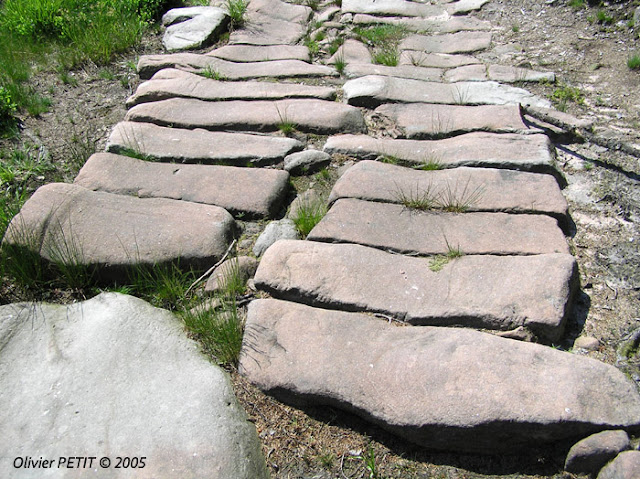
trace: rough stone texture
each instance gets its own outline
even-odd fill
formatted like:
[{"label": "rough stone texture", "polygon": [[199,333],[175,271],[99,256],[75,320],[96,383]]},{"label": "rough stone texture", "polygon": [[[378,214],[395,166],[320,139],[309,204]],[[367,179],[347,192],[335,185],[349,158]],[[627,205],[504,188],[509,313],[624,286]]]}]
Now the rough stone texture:
[{"label": "rough stone texture", "polygon": [[400,45],[400,49],[405,50],[413,50],[428,53],[445,53],[449,54],[464,53],[469,53],[487,49],[491,43],[491,33],[487,32],[478,31],[476,32],[462,32],[428,36],[415,34],[408,37],[403,40]]},{"label": "rough stone texture", "polygon": [[456,55],[432,53],[426,53],[419,51],[403,51],[400,56],[399,63],[401,65],[412,65],[424,67],[445,68],[453,68],[467,65],[471,65],[480,63],[478,59],[467,55]]},{"label": "rough stone texture", "polygon": [[372,64],[372,57],[370,51],[362,42],[352,39],[347,39],[338,49],[334,55],[330,58],[328,63],[335,64],[336,60],[340,59],[348,65],[351,64]]},{"label": "rough stone texture", "polygon": [[410,65],[403,65],[392,67],[383,65],[367,64],[347,64],[344,72],[347,78],[356,78],[371,75],[378,75],[426,81],[438,81],[442,76],[444,70],[436,68],[427,68]]},{"label": "rough stone texture", "polygon": [[443,20],[434,20],[426,18],[408,17],[384,17],[361,14],[356,14],[353,19],[353,23],[359,25],[382,24],[399,24],[412,31],[427,31],[433,33],[455,33],[461,31],[478,31],[491,29],[491,23],[469,16],[453,17]]},{"label": "rough stone texture", "polygon": [[245,165],[249,163],[260,165],[277,163],[290,153],[303,149],[303,144],[295,139],[242,133],[212,132],[201,129],[188,130],[184,129],[163,127],[148,123],[130,122],[121,122],[114,127],[107,144],[107,151],[114,153],[132,151],[162,161],[189,163],[213,163],[222,162],[228,164]]},{"label": "rough stone texture", "polygon": [[[0,416],[4,477],[21,478],[78,477],[89,474],[96,477],[156,477],[247,478],[267,478],[268,474],[256,431],[235,398],[228,375],[202,355],[197,344],[186,337],[183,324],[167,311],[155,308],[140,299],[114,293],[104,293],[92,299],[67,306],[25,303],[0,306],[0,407],[10,413]],[[65,456],[96,456],[92,468],[65,472],[57,467],[57,458]],[[10,465],[14,457],[55,458],[53,469],[15,469]],[[146,456],[145,468],[132,470],[116,469],[116,456]],[[97,462],[102,456],[111,458],[111,468],[101,469]]]},{"label": "rough stone texture", "polygon": [[348,410],[426,448],[450,451],[494,453],[525,449],[622,424],[637,430],[640,416],[640,399],[635,388],[625,376],[610,365],[536,344],[510,340],[479,332],[461,329],[428,327],[398,327],[362,314],[328,311],[276,300],[258,300],[250,304],[239,370],[260,388],[294,405],[327,405]]},{"label": "rough stone texture", "polygon": [[458,0],[460,1],[453,2],[446,5],[446,9],[449,14],[454,15],[458,15],[471,12],[471,11],[478,10],[485,4],[490,0]]},{"label": "rough stone texture", "polygon": [[209,278],[205,286],[205,293],[211,294],[224,289],[226,284],[229,280],[229,276],[235,276],[245,282],[255,274],[258,264],[257,259],[247,256],[242,256],[229,259],[222,263]]},{"label": "rough stone texture", "polygon": [[268,248],[278,241],[283,240],[294,240],[298,238],[298,233],[294,223],[291,219],[283,219],[276,221],[271,221],[257,239],[253,249],[254,256],[262,256],[268,249]]},{"label": "rough stone texture", "polygon": [[334,203],[329,211],[307,236],[308,240],[332,243],[354,243],[406,254],[430,255],[447,254],[450,248],[460,250],[463,254],[530,255],[549,253],[569,253],[568,244],[555,219],[545,215],[516,215],[501,213],[444,213],[440,211],[421,211],[394,204],[364,201],[357,199],[341,199]]},{"label": "rough stone texture", "polygon": [[242,168],[230,166],[195,165],[181,165],[150,162],[108,153],[98,153],[91,156],[80,171],[74,183],[87,189],[143,198],[167,198],[219,206],[224,208],[235,216],[240,215],[252,218],[273,217],[281,207],[288,189],[289,174],[281,170],[258,168]]},{"label": "rough stone texture", "polygon": [[597,338],[588,336],[581,336],[576,339],[574,343],[574,348],[578,348],[588,350],[598,350],[600,346],[600,342]]},{"label": "rough stone texture", "polygon": [[491,211],[496,212],[546,214],[554,217],[562,222],[567,220],[567,203],[557,183],[551,176],[531,173],[487,168],[479,169],[463,167],[448,170],[430,171],[422,171],[371,161],[362,161],[347,170],[335,184],[329,198],[330,204],[340,198],[357,198],[371,201],[399,203],[398,190],[407,196],[425,190],[441,191],[449,189],[453,192],[466,190],[470,192],[482,189],[482,193],[474,204],[469,206],[469,211]]},{"label": "rough stone texture", "polygon": [[252,0],[248,5],[243,28],[234,30],[230,35],[229,44],[269,45],[289,45],[297,43],[306,32],[306,24],[312,14],[312,9],[306,6],[290,4],[279,0]]},{"label": "rough stone texture", "polygon": [[598,475],[596,479],[637,479],[640,475],[640,451],[625,451],[620,454],[610,463],[603,468]]},{"label": "rough stone texture", "polygon": [[277,131],[280,124],[292,123],[295,128],[301,131],[319,134],[330,134],[340,132],[361,132],[364,128],[364,119],[359,109],[342,103],[319,100],[303,99],[272,101],[241,101],[209,102],[192,99],[170,99],[137,105],[128,111],[124,120],[130,121],[154,123],[163,126],[192,129],[199,128],[210,130],[234,130]]},{"label": "rough stone texture", "polygon": [[615,431],[608,430],[592,435],[578,442],[570,449],[565,462],[565,470],[577,474],[597,474],[606,463],[613,459],[621,452],[630,449],[630,441],[627,433],[621,430]]},{"label": "rough stone texture", "polygon": [[315,172],[329,165],[331,159],[330,155],[322,151],[314,150],[306,150],[288,155],[284,160],[284,169],[293,175],[301,175]]},{"label": "rough stone texture", "polygon": [[578,282],[577,267],[574,257],[566,254],[550,254],[530,256],[464,256],[448,262],[439,272],[430,270],[433,259],[402,256],[359,245],[347,244],[329,244],[306,241],[288,241],[276,242],[264,255],[254,279],[257,287],[270,293],[275,297],[332,309],[378,312],[394,316],[418,325],[459,325],[492,329],[507,330],[523,326],[548,340],[555,341],[561,336],[570,303]]},{"label": "rough stone texture", "polygon": [[179,260],[182,267],[204,268],[218,260],[225,252],[234,232],[235,222],[229,213],[220,207],[160,198],[150,198],[144,199],[102,192],[94,192],[76,185],[57,183],[50,183],[38,189],[12,221],[3,241],[23,246],[35,251],[48,260],[71,262],[100,267],[99,273],[110,279],[135,264],[152,265]]},{"label": "rough stone texture", "polygon": [[251,29],[251,21],[254,15],[263,15],[273,19],[281,20],[293,23],[300,23],[309,21],[313,13],[312,9],[308,6],[293,4],[279,0],[250,0],[247,10],[247,23],[250,24],[243,27]]},{"label": "rough stone texture", "polygon": [[446,20],[448,16],[447,12],[439,6],[401,0],[379,0],[372,2],[369,0],[343,0],[341,9],[344,13],[378,15],[383,16],[425,17],[434,20]]},{"label": "rough stone texture", "polygon": [[555,74],[551,72],[541,72],[527,69],[508,66],[496,65],[469,65],[456,68],[446,72],[444,76],[446,80],[450,82],[473,81],[482,81],[491,80],[506,83],[531,82],[555,82]]},{"label": "rough stone texture", "polygon": [[163,37],[163,45],[169,51],[175,51],[200,48],[214,42],[219,34],[225,29],[229,21],[229,15],[222,8],[203,6],[171,9],[163,15],[162,22],[164,26],[168,26]]},{"label": "rough stone texture", "polygon": [[208,69],[219,74],[221,78],[228,80],[241,80],[261,78],[323,77],[328,76],[336,76],[337,72],[332,68],[321,65],[314,65],[298,60],[280,60],[242,63],[231,62],[211,56],[189,53],[177,53],[162,55],[144,55],[140,57],[137,67],[140,78],[147,79],[162,69],[173,68],[194,72]]},{"label": "rough stone texture", "polygon": [[278,83],[251,81],[243,82],[229,82],[210,79],[191,73],[175,69],[166,69],[160,71],[151,79],[139,85],[135,93],[127,101],[127,107],[131,108],[137,104],[162,100],[176,97],[201,99],[210,101],[233,100],[259,100],[293,98],[315,98],[331,100],[337,95],[335,89],[328,87],[312,86],[290,83]]},{"label": "rough stone texture", "polygon": [[474,106],[442,105],[418,103],[410,104],[384,104],[375,109],[376,113],[384,115],[395,121],[397,125],[404,130],[407,138],[412,139],[421,139],[438,138],[457,135],[474,131],[482,131],[498,133],[541,133],[539,129],[530,128],[524,123],[518,105],[490,105]]},{"label": "rough stone texture", "polygon": [[242,63],[247,62],[257,62],[281,60],[297,60],[307,62],[311,59],[309,50],[306,46],[300,45],[269,45],[265,46],[255,45],[225,45],[211,51],[206,55],[216,57],[225,60]]},{"label": "rough stone texture", "polygon": [[450,84],[435,82],[429,82],[405,78],[398,78],[389,76],[371,75],[347,81],[343,86],[344,94],[349,104],[373,108],[383,103],[411,103],[420,102],[425,103],[469,105],[490,105],[519,104],[543,107],[551,107],[550,101],[540,98],[523,89],[501,84],[496,82],[461,82]]},{"label": "rough stone texture", "polygon": [[292,219],[296,218],[301,208],[309,208],[318,205],[326,205],[326,198],[314,189],[308,189],[297,196],[292,202],[287,213],[287,217]]}]

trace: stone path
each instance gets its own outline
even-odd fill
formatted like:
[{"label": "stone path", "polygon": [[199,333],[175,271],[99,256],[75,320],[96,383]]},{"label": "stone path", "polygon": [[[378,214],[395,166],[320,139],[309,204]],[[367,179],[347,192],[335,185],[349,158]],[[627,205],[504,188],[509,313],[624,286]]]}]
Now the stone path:
[{"label": "stone path", "polygon": [[[39,189],[13,221],[5,241],[32,248],[51,261],[63,242],[73,242],[85,261],[111,276],[141,261],[150,264],[182,260],[204,269],[220,259],[246,219],[282,218],[289,200],[290,153],[302,151],[322,162],[328,154],[341,173],[326,202],[329,211],[304,240],[280,240],[265,250],[255,275],[256,288],[273,297],[250,304],[239,370],[260,388],[294,404],[324,404],[346,409],[418,444],[442,450],[493,453],[581,437],[609,428],[640,428],[640,395],[616,368],[548,347],[562,337],[579,286],[577,266],[565,237],[571,223],[562,190],[564,180],[554,164],[555,152],[548,138],[522,115],[521,104],[547,108],[548,102],[508,83],[550,80],[554,74],[481,63],[471,53],[491,48],[490,26],[469,15],[487,0],[422,3],[399,0],[343,0],[341,9],[327,5],[319,12],[279,0],[250,0],[246,25],[230,33],[229,44],[206,52],[142,56],[138,66],[143,82],[128,101],[129,112],[111,133],[106,152],[93,155],[72,185],[52,184]],[[376,23],[405,24],[414,32],[399,43],[399,66],[374,65],[368,47],[350,38],[326,65],[311,61],[311,51],[300,44],[309,27],[321,18],[335,31]],[[295,175],[305,172],[296,158]],[[544,344],[520,342],[509,338],[530,339]],[[344,61],[344,78],[337,72]]]}]

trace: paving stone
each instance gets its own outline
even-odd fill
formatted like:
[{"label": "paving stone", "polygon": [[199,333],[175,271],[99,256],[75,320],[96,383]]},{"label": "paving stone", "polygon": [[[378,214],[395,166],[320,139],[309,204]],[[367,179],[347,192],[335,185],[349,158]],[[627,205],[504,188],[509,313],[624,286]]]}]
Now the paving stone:
[{"label": "paving stone", "polygon": [[365,135],[341,135],[329,137],[323,149],[330,154],[341,154],[362,159],[374,159],[387,156],[419,167],[429,162],[435,163],[442,168],[450,168],[462,166],[489,167],[548,173],[559,176],[555,163],[552,144],[546,135],[537,134],[527,135],[476,132],[438,140],[414,140],[375,138]]},{"label": "paving stone", "polygon": [[306,99],[271,101],[239,101],[209,102],[192,99],[170,99],[137,105],[128,111],[125,120],[131,121],[155,123],[161,126],[170,126],[189,129],[202,128],[209,130],[243,130],[276,131],[281,123],[292,123],[299,131],[321,134],[329,134],[339,132],[361,132],[364,128],[364,121],[360,110],[351,106],[336,102]]},{"label": "paving stone", "polygon": [[555,82],[556,78],[554,72],[541,72],[528,69],[499,65],[489,65],[488,69],[489,79],[501,82],[512,83],[525,81],[530,82]]},{"label": "paving stone", "polygon": [[429,53],[445,53],[449,54],[464,53],[469,53],[487,49],[491,43],[491,33],[480,31],[474,32],[460,32],[448,34],[434,35],[420,35],[416,34],[408,36],[400,44],[400,50],[414,50]]},{"label": "paving stone", "polygon": [[298,233],[294,223],[291,219],[286,218],[284,219],[270,222],[258,238],[254,246],[253,251],[254,255],[258,257],[262,255],[275,243],[282,240],[294,240],[298,238]]},{"label": "paving stone", "polygon": [[321,405],[344,409],[424,447],[449,451],[493,454],[531,448],[619,425],[635,428],[640,420],[640,400],[632,383],[620,372],[610,365],[536,344],[510,340],[485,333],[457,328],[398,327],[362,314],[323,310],[268,298],[250,303],[244,342],[240,360],[240,372],[260,388],[288,403],[298,406]]},{"label": "paving stone", "polygon": [[427,68],[410,65],[402,65],[394,67],[374,64],[347,64],[344,71],[346,78],[355,78],[373,75],[390,76],[394,77],[428,81],[438,81],[442,78],[443,70],[436,68]]},{"label": "paving stone", "polygon": [[447,12],[452,15],[458,15],[471,12],[475,10],[481,9],[483,5],[487,3],[490,0],[459,0],[459,1],[448,3],[446,7]]},{"label": "paving stone", "polygon": [[114,153],[134,152],[160,161],[190,163],[218,163],[242,166],[249,164],[262,165],[278,163],[289,154],[303,149],[304,145],[295,139],[270,136],[223,132],[212,132],[201,129],[188,130],[184,129],[163,127],[148,123],[130,122],[121,122],[114,127],[107,144],[107,151]]},{"label": "paving stone", "polygon": [[219,34],[226,29],[229,22],[229,16],[225,10],[216,7],[202,6],[171,9],[163,15],[162,20],[163,25],[168,27],[163,35],[163,45],[169,51],[175,51],[200,48],[215,42]]},{"label": "paving stone", "polygon": [[235,222],[229,213],[220,207],[161,198],[139,198],[89,190],[76,185],[57,183],[50,183],[38,189],[12,221],[3,242],[26,247],[36,252],[49,261],[71,261],[100,268],[99,274],[106,279],[120,278],[123,270],[138,265],[153,265],[180,260],[180,267],[205,268],[216,262],[225,252],[234,232]]},{"label": "paving stone", "polygon": [[343,13],[364,14],[389,16],[423,17],[433,19],[446,20],[448,16],[447,12],[440,6],[402,0],[379,0],[372,2],[369,0],[343,0],[342,5],[342,9]]},{"label": "paving stone", "polygon": [[630,449],[630,442],[628,434],[624,431],[620,430],[614,431],[609,430],[592,435],[580,441],[572,446],[567,456],[565,463],[565,470],[577,474],[597,474],[604,465],[614,458],[621,452]]},{"label": "paving stone", "polygon": [[306,24],[296,23],[285,20],[278,20],[262,14],[254,14],[249,16],[242,29],[237,29],[231,32],[229,39],[229,45],[239,44],[260,45],[293,45],[299,42],[303,38],[306,33]]},{"label": "paving stone", "polygon": [[[334,203],[329,211],[307,236],[308,240],[332,243],[353,243],[406,254],[431,255],[441,254],[445,255],[452,249],[460,251],[464,254],[517,255],[531,255],[549,253],[569,253],[568,244],[555,219],[545,215],[517,215],[501,213],[445,213],[441,211],[421,211],[398,204],[373,202],[356,199],[340,199]],[[397,195],[403,195],[399,189]],[[414,197],[424,193],[420,191]]]},{"label": "paving stone", "polygon": [[401,25],[411,31],[422,32],[427,31],[431,33],[455,33],[461,31],[487,31],[491,29],[490,22],[480,20],[474,17],[467,16],[453,17],[443,20],[434,20],[426,18],[412,17],[383,17],[371,15],[360,14],[356,14],[353,19],[353,23],[357,25],[384,24],[396,24]]},{"label": "paving stone", "polygon": [[412,139],[418,139],[441,138],[476,131],[481,131],[497,133],[518,133],[522,134],[541,133],[540,129],[530,128],[524,123],[518,105],[493,105],[471,106],[445,105],[418,103],[410,104],[385,104],[378,107],[374,112],[388,117],[404,130],[407,138]]},{"label": "paving stone", "polygon": [[351,64],[372,64],[372,57],[370,51],[362,42],[352,39],[347,39],[338,49],[334,55],[330,58],[328,63],[335,64],[336,60],[340,59],[348,65]]},{"label": "paving stone", "polygon": [[337,15],[341,13],[341,8],[336,6],[330,6],[324,9],[318,14],[317,21],[323,23],[330,21]]},{"label": "paving stone", "polygon": [[484,82],[473,81],[469,82],[448,83],[431,82],[388,76],[371,75],[347,81],[342,87],[349,104],[373,108],[383,103],[418,103],[473,105],[486,105],[521,104],[547,108],[552,105],[549,101],[538,97],[523,89],[488,81]]},{"label": "paving stone", "polygon": [[312,9],[307,6],[294,4],[279,0],[251,0],[248,5],[247,12],[247,24],[242,29],[251,29],[253,25],[251,21],[255,14],[262,15],[275,19],[300,24],[304,22],[308,22],[313,14]]},{"label": "paving stone", "polygon": [[444,80],[449,82],[472,81],[486,81],[489,79],[487,71],[487,66],[483,64],[476,64],[472,65],[467,65],[449,70],[444,74]]},{"label": "paving stone", "polygon": [[400,55],[399,65],[411,65],[424,67],[443,68],[452,68],[481,63],[478,59],[468,55],[455,55],[449,54],[427,53],[419,51],[402,51]]},{"label": "paving stone", "polygon": [[[266,478],[268,474],[257,433],[235,396],[228,374],[203,355],[198,344],[187,338],[183,323],[167,311],[153,307],[140,299],[115,293],[103,293],[89,300],[65,306],[39,303],[8,304],[0,307],[0,341],[3,345],[0,361],[0,404],[4,411],[12,412],[1,416],[5,478],[80,476],[90,474],[100,477],[123,477],[132,473],[116,473],[116,455],[146,456],[142,475],[150,477]],[[95,456],[93,467],[74,472],[57,469],[58,458],[79,455]],[[55,460],[53,468],[8,468],[15,458],[25,458],[31,454],[34,460],[42,458]],[[102,457],[111,457],[111,467],[101,474],[97,460]]]},{"label": "paving stone", "polygon": [[258,264],[257,259],[247,256],[242,256],[226,260],[218,267],[210,277],[207,282],[204,290],[206,294],[213,294],[217,292],[224,291],[230,281],[241,281],[245,282],[255,274]]},{"label": "paving stone", "polygon": [[195,72],[207,69],[218,74],[226,80],[242,80],[260,78],[280,78],[336,76],[337,72],[332,68],[321,65],[313,65],[303,61],[295,60],[280,60],[242,63],[231,62],[211,56],[189,53],[174,53],[176,54],[152,55],[144,55],[140,57],[137,67],[140,78],[148,79],[160,70],[167,68],[175,68]]},{"label": "paving stone", "polygon": [[297,60],[306,62],[310,62],[311,58],[309,50],[306,46],[300,45],[269,45],[265,46],[257,45],[226,45],[217,48],[206,54],[207,55],[234,62],[256,62],[282,60]]},{"label": "paving stone", "polygon": [[421,171],[373,161],[361,161],[346,171],[334,185],[329,198],[330,204],[340,198],[356,198],[372,201],[399,203],[397,192],[400,191],[407,195],[423,190],[443,191],[449,189],[456,191],[466,189],[471,192],[481,188],[482,192],[475,203],[469,207],[469,211],[486,211],[514,213],[546,214],[554,217],[563,223],[568,219],[567,203],[555,179],[549,175],[489,168],[470,168],[464,167],[435,171]]},{"label": "paving stone", "polygon": [[620,454],[612,461],[603,468],[598,475],[596,479],[634,479],[640,477],[640,451],[625,451]]},{"label": "paving stone", "polygon": [[177,97],[184,98],[193,98],[210,101],[299,98],[315,98],[331,100],[335,98],[336,92],[332,87],[313,86],[291,83],[280,83],[252,81],[242,81],[230,82],[211,79],[177,69],[166,69],[160,71],[149,80],[140,84],[134,94],[127,101],[127,108],[140,103],[156,101]]},{"label": "paving stone", "polygon": [[272,245],[264,254],[254,280],[257,287],[278,298],[333,309],[374,312],[390,315],[416,325],[461,326],[508,330],[523,326],[549,341],[556,341],[562,334],[569,307],[578,282],[577,266],[574,258],[567,254],[547,254],[531,256],[464,256],[450,261],[438,271],[434,259],[404,256],[354,244],[328,244],[310,241],[281,240]]},{"label": "paving stone", "polygon": [[293,175],[300,175],[312,173],[321,169],[329,165],[331,160],[330,155],[322,151],[310,149],[288,155],[284,160],[284,170],[287,171]]},{"label": "paving stone", "polygon": [[230,166],[190,165],[182,165],[150,162],[108,153],[98,153],[91,156],[80,171],[74,183],[87,189],[143,198],[167,198],[219,206],[236,216],[255,218],[273,217],[281,207],[288,188],[289,175],[281,170],[258,168],[242,168]]}]

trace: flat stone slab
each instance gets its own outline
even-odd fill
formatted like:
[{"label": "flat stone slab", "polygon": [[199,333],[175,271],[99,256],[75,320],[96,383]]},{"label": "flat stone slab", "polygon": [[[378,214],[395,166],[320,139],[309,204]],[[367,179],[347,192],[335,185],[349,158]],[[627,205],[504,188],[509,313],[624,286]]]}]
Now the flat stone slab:
[{"label": "flat stone slab", "polygon": [[364,201],[357,199],[341,199],[336,201],[324,217],[307,236],[307,240],[334,243],[353,243],[405,254],[430,255],[447,254],[450,248],[471,255],[487,254],[492,255],[532,255],[550,253],[569,253],[568,244],[555,219],[545,215],[517,215],[501,213],[445,213],[436,209],[432,211],[421,211],[396,204]]},{"label": "flat stone slab", "polygon": [[488,3],[489,0],[461,0],[453,2],[447,4],[446,7],[447,12],[452,15],[459,15],[471,12],[477,10],[481,9],[484,4]]},{"label": "flat stone slab", "polygon": [[411,65],[424,67],[443,68],[454,68],[466,65],[480,64],[480,60],[468,55],[459,55],[432,53],[426,53],[419,51],[407,51],[401,51],[399,62],[399,65]]},{"label": "flat stone slab", "polygon": [[533,82],[555,82],[555,74],[552,72],[541,72],[523,68],[498,65],[470,65],[460,67],[447,71],[444,76],[445,80],[451,82],[476,81],[480,82],[490,80],[506,83]]},{"label": "flat stone slab", "polygon": [[488,105],[474,106],[444,105],[420,103],[413,103],[409,104],[384,104],[375,109],[376,113],[389,117],[404,131],[407,139],[437,139],[477,131],[500,133],[517,133],[521,134],[542,133],[539,129],[529,128],[524,122],[518,105]]},{"label": "flat stone slab", "polygon": [[371,75],[387,76],[426,81],[437,81],[442,78],[444,70],[439,68],[428,68],[410,65],[402,65],[394,67],[374,64],[347,64],[344,70],[346,78],[354,78],[363,77]]},{"label": "flat stone slab", "polygon": [[304,145],[295,139],[252,134],[221,132],[213,132],[201,129],[188,130],[184,129],[163,127],[148,123],[130,122],[121,122],[114,127],[107,144],[107,151],[114,153],[134,152],[146,157],[168,162],[217,164],[218,163],[244,166],[248,164],[263,165],[278,163],[289,154],[303,149]]},{"label": "flat stone slab", "polygon": [[225,45],[209,52],[206,55],[229,61],[242,63],[249,62],[257,62],[281,60],[297,60],[306,62],[310,62],[311,58],[309,50],[306,46],[300,45],[269,45],[265,46],[257,45]]},{"label": "flat stone slab", "polygon": [[229,19],[228,13],[221,8],[205,6],[192,7],[171,9],[163,15],[162,20],[163,25],[168,27],[163,37],[163,45],[169,51],[175,51],[200,48],[214,42],[219,34],[226,29]]},{"label": "flat stone slab", "polygon": [[288,188],[289,174],[281,170],[258,168],[242,168],[230,166],[195,165],[180,165],[165,163],[156,163],[108,153],[96,153],[89,158],[73,183],[94,191],[102,191],[123,195],[130,195],[140,198],[167,198],[223,207],[235,216],[254,218],[270,217],[276,214],[282,205]]},{"label": "flat stone slab", "polygon": [[324,405],[346,409],[408,440],[430,449],[492,454],[532,448],[622,424],[637,430],[640,415],[640,400],[632,383],[611,365],[537,344],[515,341],[461,328],[398,327],[362,314],[323,310],[273,299],[262,299],[250,303],[239,371],[263,390],[295,406]]},{"label": "flat stone slab", "polygon": [[304,61],[296,60],[283,60],[237,63],[210,56],[191,53],[175,53],[172,54],[144,55],[140,57],[137,67],[140,78],[148,79],[161,69],[170,68],[175,68],[193,72],[207,70],[218,74],[222,80],[241,80],[261,78],[283,78],[336,76],[338,72],[327,66],[310,64]]},{"label": "flat stone slab", "polygon": [[345,97],[349,104],[373,108],[383,103],[418,103],[472,105],[493,105],[516,104],[528,105],[547,108],[552,105],[549,101],[538,97],[524,89],[489,81],[481,82],[476,81],[451,83],[430,82],[406,78],[399,78],[392,76],[371,75],[347,81],[343,86]]},{"label": "flat stone slab", "polygon": [[[104,293],[87,301],[66,306],[35,303],[8,304],[0,307],[0,406],[12,414],[2,414],[0,424],[3,434],[3,468],[6,477],[18,478],[92,474],[96,477],[123,477],[131,475],[161,478],[179,477],[236,478],[267,478],[268,474],[257,433],[235,396],[228,375],[203,355],[195,342],[187,338],[182,322],[167,311],[153,307],[140,299],[115,293]],[[80,455],[95,457],[92,465],[75,460],[76,473],[58,468],[59,458]],[[14,458],[53,460],[49,468],[13,468]],[[145,456],[144,467],[136,460],[137,466],[125,472],[117,468],[117,456]],[[110,467],[98,463],[101,457],[111,458]]]},{"label": "flat stone slab", "polygon": [[347,64],[372,64],[372,55],[366,45],[361,42],[354,39],[347,39],[338,49],[334,55],[330,59],[328,63],[335,64],[337,60],[341,60]]},{"label": "flat stone slab", "polygon": [[438,140],[416,140],[376,138],[365,135],[341,135],[328,137],[323,150],[330,154],[341,154],[357,158],[374,160],[378,158],[387,156],[419,167],[429,162],[435,163],[442,168],[453,168],[461,166],[489,167],[548,173],[559,176],[555,163],[552,144],[546,135],[538,134],[527,135],[475,132]]},{"label": "flat stone slab", "polygon": [[427,31],[433,33],[455,33],[461,31],[487,31],[491,29],[490,22],[480,20],[474,17],[467,16],[453,17],[443,20],[435,20],[426,18],[412,17],[384,17],[362,14],[356,14],[353,18],[353,23],[357,25],[384,24],[396,24],[401,25],[411,31],[422,32]]},{"label": "flat stone slab", "polygon": [[195,74],[176,69],[166,69],[160,71],[149,80],[140,84],[134,94],[127,101],[127,107],[131,108],[137,104],[162,100],[170,98],[194,98],[209,101],[238,100],[257,100],[296,98],[314,98],[332,100],[337,96],[335,89],[328,87],[303,85],[294,83],[247,81],[228,82],[211,79]]},{"label": "flat stone slab", "polygon": [[254,15],[263,15],[270,18],[298,24],[309,21],[313,13],[312,9],[308,6],[294,4],[279,0],[251,0],[248,5],[247,14],[249,23]]},{"label": "flat stone slab", "polygon": [[467,195],[475,191],[482,191],[473,204],[469,205],[468,211],[478,211],[538,214],[550,215],[563,223],[568,219],[567,203],[556,181],[551,176],[525,172],[487,168],[473,168],[461,167],[447,170],[423,171],[372,161],[361,161],[347,170],[334,185],[329,198],[330,203],[342,198],[357,198],[370,201],[396,203],[400,204],[398,193],[408,196],[414,195],[418,192],[430,190],[436,192],[450,190],[454,192],[467,190]]},{"label": "flat stone slab", "polygon": [[531,256],[464,256],[450,261],[439,270],[434,267],[434,259],[404,256],[354,244],[329,244],[310,241],[281,240],[275,243],[265,252],[254,279],[256,286],[277,298],[332,309],[384,313],[415,325],[460,326],[505,330],[523,327],[550,341],[555,341],[561,337],[573,294],[579,285],[576,260],[569,254],[547,254]]},{"label": "flat stone slab", "polygon": [[383,16],[422,17],[432,19],[446,20],[448,16],[447,12],[440,6],[402,0],[379,0],[372,2],[369,0],[343,0],[341,8],[343,13],[364,14]]},{"label": "flat stone slab", "polygon": [[181,267],[205,268],[213,264],[223,256],[232,238],[236,224],[231,215],[220,207],[161,198],[139,198],[89,190],[76,185],[52,183],[39,188],[13,219],[3,241],[25,247],[36,252],[49,261],[71,262],[98,267],[101,276],[115,278],[125,269],[140,265],[152,265],[179,261]]},{"label": "flat stone slab", "polygon": [[126,113],[125,121],[145,122],[188,129],[201,128],[209,130],[236,130],[277,131],[279,125],[290,124],[301,131],[319,134],[330,134],[338,132],[361,132],[364,128],[364,119],[359,109],[337,102],[307,99],[271,101],[237,101],[209,102],[192,99],[169,99],[161,101],[136,105]]},{"label": "flat stone slab", "polygon": [[248,5],[244,23],[242,28],[234,30],[231,34],[229,40],[229,44],[276,45],[296,44],[306,33],[306,25],[312,14],[312,9],[306,6],[290,4],[279,0],[252,0]]},{"label": "flat stone slab", "polygon": [[436,35],[423,35],[415,34],[409,36],[402,41],[399,48],[402,50],[413,50],[428,53],[445,53],[449,54],[464,53],[469,53],[487,49],[491,44],[491,33],[482,31],[474,31],[472,32],[461,32]]}]

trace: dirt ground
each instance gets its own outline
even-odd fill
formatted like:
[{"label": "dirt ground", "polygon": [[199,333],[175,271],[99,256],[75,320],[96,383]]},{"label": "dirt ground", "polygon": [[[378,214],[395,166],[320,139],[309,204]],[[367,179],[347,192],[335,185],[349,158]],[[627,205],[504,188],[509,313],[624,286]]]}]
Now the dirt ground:
[{"label": "dirt ground", "polygon": [[[567,137],[556,138],[559,165],[567,180],[566,194],[575,228],[570,241],[580,266],[581,290],[563,342],[555,346],[618,366],[640,386],[640,360],[637,351],[628,358],[617,353],[622,344],[640,329],[640,159],[624,152]],[[495,27],[493,51],[484,55],[486,61],[556,72],[557,84],[538,85],[528,84],[525,88],[550,99],[558,89],[577,88],[578,102],[569,100],[562,107],[570,114],[594,121],[593,134],[602,139],[613,139],[640,148],[640,71],[627,68],[627,59],[632,52],[640,53],[639,26],[634,29],[627,24],[638,2],[617,2],[601,8],[613,18],[612,24],[597,23],[597,8],[590,7],[577,10],[568,6],[568,0],[492,0],[475,16],[491,21]],[[313,408],[301,411],[260,393],[232,370],[236,391],[258,431],[273,478],[444,478],[451,479],[497,477],[524,478],[575,477],[561,471],[567,444],[515,457],[495,457],[429,452],[398,439],[354,417],[330,408]],[[53,99],[51,111],[38,118],[24,118],[21,138],[0,140],[0,150],[32,145],[43,149],[54,163],[66,166],[63,179],[70,181],[91,152],[102,149],[112,126],[123,118],[125,100],[139,84],[133,67],[139,54],[161,52],[159,32],[146,36],[143,46],[105,69],[92,66],[73,72],[71,83],[63,83],[58,74],[44,71],[34,77],[33,84],[40,93]],[[591,349],[574,348],[574,339],[586,336],[598,340]],[[55,178],[41,177],[32,184],[32,189]]]}]

